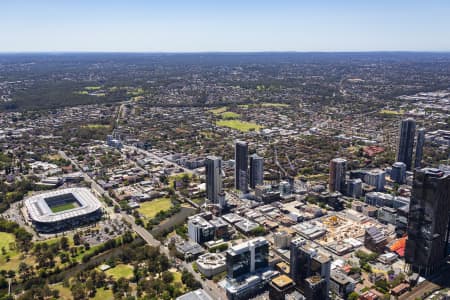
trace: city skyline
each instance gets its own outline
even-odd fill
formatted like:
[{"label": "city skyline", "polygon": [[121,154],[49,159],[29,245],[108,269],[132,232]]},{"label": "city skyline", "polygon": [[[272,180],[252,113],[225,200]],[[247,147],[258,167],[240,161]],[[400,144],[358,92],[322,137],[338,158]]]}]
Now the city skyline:
[{"label": "city skyline", "polygon": [[282,4],[268,1],[247,1],[243,3],[231,0],[224,3],[209,3],[205,1],[172,1],[168,3],[148,3],[144,1],[123,2],[117,1],[97,1],[93,3],[85,1],[70,2],[66,1],[55,2],[47,0],[36,3],[29,1],[21,1],[0,4],[1,17],[0,26],[7,29],[0,33],[2,41],[0,52],[266,52],[321,52],[398,51],[450,51],[450,40],[442,38],[449,35],[450,22],[447,17],[450,5],[443,1],[406,1],[367,3],[356,1],[335,2],[331,1],[320,1],[312,3],[302,3],[287,1]]}]

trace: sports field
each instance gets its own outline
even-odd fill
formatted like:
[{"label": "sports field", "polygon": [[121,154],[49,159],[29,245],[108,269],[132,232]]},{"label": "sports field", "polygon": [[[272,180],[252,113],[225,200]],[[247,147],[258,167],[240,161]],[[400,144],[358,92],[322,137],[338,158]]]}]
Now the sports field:
[{"label": "sports field", "polygon": [[138,212],[144,216],[145,218],[150,219],[154,217],[158,212],[163,211],[169,210],[172,206],[172,201],[168,198],[160,198],[158,199],[153,200],[146,202],[140,203],[140,207],[138,208]]},{"label": "sports field", "polygon": [[217,108],[209,110],[209,112],[210,112],[216,115],[220,115],[220,114],[225,112],[227,111],[227,107],[220,107],[218,108]]},{"label": "sports field", "polygon": [[50,207],[53,213],[56,213],[72,209],[77,207],[77,205],[73,202],[68,202],[70,203],[66,203],[58,205],[57,205]]},{"label": "sports field", "polygon": [[218,126],[231,128],[237,130],[244,132],[247,132],[251,130],[259,131],[263,126],[257,125],[259,124],[244,121],[236,120],[220,120],[215,124]]},{"label": "sports field", "polygon": [[226,120],[234,119],[238,119],[240,116],[240,114],[233,112],[226,111],[228,112],[223,112],[221,115],[222,118]]}]

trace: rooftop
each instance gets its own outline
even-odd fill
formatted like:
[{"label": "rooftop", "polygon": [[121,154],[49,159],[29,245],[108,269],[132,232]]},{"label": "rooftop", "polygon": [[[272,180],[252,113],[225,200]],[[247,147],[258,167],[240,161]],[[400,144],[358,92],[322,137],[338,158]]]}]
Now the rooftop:
[{"label": "rooftop", "polygon": [[293,280],[289,277],[286,275],[280,275],[272,279],[272,283],[276,285],[277,287],[282,288],[283,288],[293,283]]},{"label": "rooftop", "polygon": [[213,300],[203,289],[199,289],[185,294],[176,298],[178,300]]}]

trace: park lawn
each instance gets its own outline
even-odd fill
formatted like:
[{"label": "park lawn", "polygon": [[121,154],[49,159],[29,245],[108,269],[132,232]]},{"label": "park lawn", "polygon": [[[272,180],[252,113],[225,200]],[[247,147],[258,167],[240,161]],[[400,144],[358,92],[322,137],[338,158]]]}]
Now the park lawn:
[{"label": "park lawn", "polygon": [[251,130],[259,131],[259,130],[264,127],[255,123],[248,122],[237,120],[218,120],[216,124],[217,126],[226,127],[244,132],[247,132]]},{"label": "park lawn", "polygon": [[228,108],[226,107],[219,107],[221,108],[217,108],[209,110],[209,112],[213,113],[215,115],[219,115],[227,111]]},{"label": "park lawn", "polygon": [[[0,249],[3,249],[3,247],[6,251],[6,255],[8,255],[11,257],[12,254],[18,253],[15,248],[15,245],[16,240],[14,235],[10,233],[2,232],[0,232]],[[0,251],[0,255],[3,256],[3,255]],[[10,244],[15,244],[13,245]],[[11,248],[10,245],[12,246]]]},{"label": "park lawn", "polygon": [[308,180],[325,180],[329,177],[328,176],[327,174],[313,174],[311,175],[300,175],[300,177],[306,178]]},{"label": "park lawn", "polygon": [[136,89],[135,89],[128,91],[127,92],[128,95],[136,96],[140,96],[140,95],[144,94],[144,90],[142,88],[138,88]]},{"label": "park lawn", "polygon": [[191,182],[192,176],[192,174],[184,172],[178,174],[169,176],[168,180],[170,188],[171,187],[173,187],[174,182],[182,180],[182,179],[186,174],[189,178]]},{"label": "park lawn", "polygon": [[70,202],[71,203],[66,203],[59,205],[51,207],[51,211],[54,213],[56,213],[60,212],[65,211],[76,208],[77,207],[74,203]]},{"label": "park lawn", "polygon": [[92,91],[100,90],[101,88],[101,86],[88,86],[84,88],[85,90]]},{"label": "park lawn", "polygon": [[114,296],[112,291],[113,290],[109,289],[100,288],[96,290],[96,292],[95,297],[89,299],[98,300],[105,300],[114,299]]},{"label": "park lawn", "polygon": [[[49,245],[49,246],[57,243],[62,238],[60,237],[54,237],[41,241],[37,241],[33,244],[41,244],[45,243]],[[73,235],[74,234],[68,234],[70,235],[65,235],[68,239],[69,248],[74,246]]]},{"label": "park lawn", "polygon": [[289,104],[281,103],[269,103],[265,102],[260,105],[263,107],[289,107]]},{"label": "park lawn", "polygon": [[199,205],[201,205],[205,203],[205,198],[203,197],[199,198],[195,198],[191,199],[193,202]]},{"label": "park lawn", "polygon": [[104,124],[88,124],[81,127],[92,129],[106,129],[110,127],[110,125]]},{"label": "park lawn", "polygon": [[240,116],[240,114],[233,112],[226,111],[228,112],[223,112],[221,115],[222,118],[226,120],[234,119],[238,119]]},{"label": "park lawn", "polygon": [[111,276],[116,280],[122,277],[128,279],[129,279],[133,277],[133,266],[126,264],[128,265],[123,264],[119,264],[114,267],[105,271],[105,273],[107,276]]},{"label": "park lawn", "polygon": [[76,91],[78,92],[74,92],[74,94],[84,95],[88,95],[90,93],[87,91]]},{"label": "park lawn", "polygon": [[36,264],[35,260],[32,256],[28,255],[27,255],[24,260],[21,255],[15,255],[7,262],[3,262],[1,258],[0,261],[0,270],[7,270],[5,271],[12,270],[17,271],[19,267],[20,263],[24,262],[28,265],[30,266]]},{"label": "park lawn", "polygon": [[66,287],[64,287],[62,283],[59,283],[52,286],[51,285],[51,289],[58,290],[59,292],[59,299],[65,300],[69,300],[73,299],[73,297],[70,289]]},{"label": "park lawn", "polygon": [[[15,269],[19,265],[21,261],[19,253],[15,246],[16,240],[14,234],[4,232],[0,232],[0,270],[8,270]],[[4,255],[1,249],[6,250]],[[7,261],[7,257],[9,257],[9,261]]]},{"label": "park lawn", "polygon": [[173,206],[171,201],[170,198],[160,198],[146,202],[141,203],[139,209],[138,207],[138,212],[142,215],[147,219],[151,219],[156,216],[155,215],[161,211],[165,211],[170,209]]},{"label": "park lawn", "polygon": [[402,115],[404,114],[404,110],[395,111],[391,110],[387,110],[383,109],[378,113],[386,115]]},{"label": "park lawn", "polygon": [[48,154],[50,155],[45,155],[44,158],[50,160],[58,160],[63,158],[58,154],[50,154],[52,155]]}]

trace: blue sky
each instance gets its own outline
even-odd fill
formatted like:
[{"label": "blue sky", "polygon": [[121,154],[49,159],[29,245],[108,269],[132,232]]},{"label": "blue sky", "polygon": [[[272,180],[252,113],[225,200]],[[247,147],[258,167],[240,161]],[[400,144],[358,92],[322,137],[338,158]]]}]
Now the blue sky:
[{"label": "blue sky", "polygon": [[261,0],[169,0],[159,1],[145,0],[0,0],[0,52],[69,51],[195,52],[200,51],[394,51],[398,50],[417,51],[450,51],[450,0],[442,0],[273,0],[269,1]]}]

